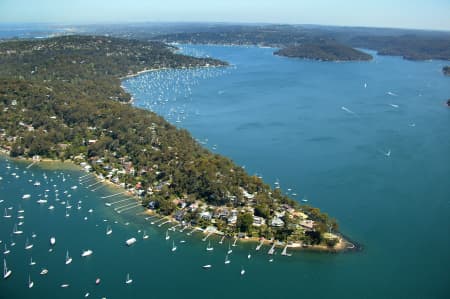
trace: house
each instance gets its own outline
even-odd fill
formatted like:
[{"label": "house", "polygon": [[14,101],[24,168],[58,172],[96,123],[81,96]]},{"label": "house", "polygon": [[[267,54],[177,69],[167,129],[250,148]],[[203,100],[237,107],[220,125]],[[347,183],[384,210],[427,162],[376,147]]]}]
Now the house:
[{"label": "house", "polygon": [[274,216],[272,220],[271,221],[271,226],[276,227],[280,227],[284,226],[284,221],[279,218],[275,216]]},{"label": "house", "polygon": [[227,220],[227,223],[230,224],[236,224],[237,220],[237,216],[235,215],[230,216]]},{"label": "house", "polygon": [[253,216],[253,226],[259,227],[260,226],[265,224],[265,219],[262,217],[257,216]]},{"label": "house", "polygon": [[212,214],[208,211],[203,211],[205,212],[201,212],[200,215],[201,218],[207,220],[211,220],[212,218]]},{"label": "house", "polygon": [[302,220],[300,223],[301,226],[310,230],[312,230],[314,227],[314,221],[309,219],[305,220]]},{"label": "house", "polygon": [[175,219],[180,222],[182,221],[185,215],[185,211],[180,210],[178,211],[177,211],[175,215]]}]

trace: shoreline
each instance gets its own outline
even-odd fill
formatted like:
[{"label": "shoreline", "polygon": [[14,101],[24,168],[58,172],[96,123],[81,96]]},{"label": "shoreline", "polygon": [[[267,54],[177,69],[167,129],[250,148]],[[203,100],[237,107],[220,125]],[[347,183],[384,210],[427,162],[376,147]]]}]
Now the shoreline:
[{"label": "shoreline", "polygon": [[[254,243],[258,244],[261,242],[267,246],[275,244],[275,248],[282,248],[286,246],[287,249],[298,251],[308,251],[333,253],[361,251],[362,247],[361,245],[352,241],[340,233],[338,233],[339,242],[333,247],[329,247],[325,245],[308,245],[304,246],[301,242],[297,242],[289,244],[280,241],[255,237],[244,237],[232,236],[234,237],[224,236],[227,238],[237,238],[240,242],[249,243]],[[26,167],[30,167],[38,164],[42,167],[41,163],[56,166],[59,170],[70,169],[74,169],[91,174],[104,185],[115,189],[119,189],[125,191],[125,194],[138,202],[140,199],[129,190],[115,183],[101,177],[96,173],[92,171],[88,172],[84,171],[82,167],[73,160],[67,160],[63,161],[49,158],[39,158],[39,160],[34,160],[29,158],[19,157],[10,157],[8,151],[2,148],[0,151],[0,155],[1,155],[16,162],[33,162]],[[145,210],[140,214],[150,216],[156,216],[160,219],[166,218],[171,223],[175,223],[181,226],[181,222],[177,221],[172,215],[164,216],[151,209],[148,209],[142,206]],[[225,235],[223,232],[216,230],[212,232],[197,226],[189,226],[189,229],[200,232],[204,235],[213,234],[222,237]],[[60,167],[64,164],[69,165],[69,168]]]}]

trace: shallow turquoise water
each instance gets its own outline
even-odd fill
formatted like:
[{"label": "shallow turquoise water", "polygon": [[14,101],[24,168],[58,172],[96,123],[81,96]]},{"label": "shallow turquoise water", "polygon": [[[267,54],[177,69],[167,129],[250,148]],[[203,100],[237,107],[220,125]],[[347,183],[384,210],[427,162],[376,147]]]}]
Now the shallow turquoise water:
[{"label": "shallow turquoise water", "polygon": [[[447,181],[450,176],[450,133],[450,110],[442,105],[450,93],[449,79],[441,75],[442,62],[411,62],[392,57],[375,57],[375,61],[360,63],[323,63],[272,56],[272,50],[253,47],[182,46],[185,52],[221,58],[234,64],[229,68],[152,72],[127,80],[123,84],[134,96],[136,105],[152,109],[190,132],[210,149],[228,156],[271,183],[279,180],[284,191],[298,194],[293,198],[305,198],[339,220],[342,231],[365,246],[363,252],[343,254],[296,252],[289,259],[276,255],[272,264],[268,262],[267,249],[255,253],[253,244],[239,244],[234,248],[230,266],[223,263],[228,244],[221,245],[213,238],[214,251],[207,253],[199,235],[189,237],[179,232],[173,233],[169,241],[164,240],[165,228],[156,227],[137,214],[139,209],[128,210],[118,214],[113,208],[129,203],[123,196],[100,198],[119,192],[105,187],[95,191],[94,179],[79,185],[83,171],[64,171],[64,182],[60,171],[42,169],[0,159],[0,191],[1,195],[0,212],[9,207],[12,218],[0,218],[0,239],[13,251],[6,257],[13,274],[10,279],[0,281],[0,298],[81,298],[88,291],[94,298],[230,298],[344,297],[349,298],[448,298],[448,270],[450,263],[450,186]],[[16,219],[19,204],[25,211],[23,235],[10,237]],[[68,199],[73,206],[68,218],[60,201]],[[48,204],[41,206],[35,201],[48,190]],[[139,241],[129,249],[123,242],[134,235]],[[23,248],[27,236],[35,245],[30,253]],[[64,265],[64,258],[67,248],[73,257],[73,264]],[[50,236],[57,236],[54,252],[48,253]],[[90,258],[81,259],[81,251],[89,248],[95,252]],[[36,284],[33,289],[26,288],[29,273]],[[124,280],[128,271],[134,280],[132,285],[125,285]],[[113,227],[113,235],[105,236],[105,229],[108,222]],[[106,207],[103,201],[115,202],[124,198],[125,202]],[[50,272],[46,277],[38,275],[44,265]],[[145,229],[150,236],[146,241],[138,231]],[[171,253],[172,239],[177,243],[178,251]],[[211,271],[200,269],[203,264],[213,264]],[[38,265],[28,266],[30,254]],[[43,183],[39,188],[32,185],[37,178]],[[29,200],[20,199],[24,193],[32,194]],[[96,277],[103,279],[99,286],[93,285]],[[68,289],[59,288],[61,283],[71,283]],[[239,276],[241,267],[246,268],[246,276]],[[55,201],[55,189],[59,190],[59,202]],[[81,209],[76,209],[77,200],[82,200]],[[55,205],[54,212],[47,209],[49,204]],[[32,231],[38,235],[31,239]],[[10,247],[12,239],[17,245]]]}]

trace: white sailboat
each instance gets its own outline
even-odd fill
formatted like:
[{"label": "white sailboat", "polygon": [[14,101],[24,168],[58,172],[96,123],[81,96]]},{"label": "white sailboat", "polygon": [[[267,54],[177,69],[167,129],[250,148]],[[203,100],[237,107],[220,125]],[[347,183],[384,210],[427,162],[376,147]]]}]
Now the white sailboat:
[{"label": "white sailboat", "polygon": [[145,229],[143,233],[143,238],[144,240],[149,238],[148,233],[147,235]]},{"label": "white sailboat", "polygon": [[241,271],[241,273],[240,271],[241,276],[245,274],[245,270],[242,266]]},{"label": "white sailboat", "polygon": [[125,282],[126,284],[130,284],[134,281],[130,278],[130,276],[128,272],[126,278]]},{"label": "white sailboat", "polygon": [[4,258],[4,265],[3,278],[6,279],[12,274],[12,271],[7,268],[6,260]]},{"label": "white sailboat", "polygon": [[106,235],[111,235],[112,233],[112,229],[110,225],[108,225],[106,231]]},{"label": "white sailboat", "polygon": [[28,284],[28,288],[32,288],[34,285],[34,283],[31,279],[30,275],[29,274]]},{"label": "white sailboat", "polygon": [[211,246],[210,242],[209,240],[208,245],[206,249],[207,251],[211,251],[215,249]]},{"label": "white sailboat", "polygon": [[68,249],[66,252],[66,256],[65,263],[67,265],[71,263],[72,261],[72,259],[69,255]]},{"label": "white sailboat", "polygon": [[224,263],[227,264],[229,264],[231,262],[228,258],[228,253],[225,258],[225,259]]},{"label": "white sailboat", "polygon": [[165,239],[168,240],[170,239],[170,235],[168,234],[168,230],[166,230],[166,234]]},{"label": "white sailboat", "polygon": [[48,270],[44,268],[43,268],[40,273],[40,275],[44,275],[48,274]]},{"label": "white sailboat", "polygon": [[29,243],[29,241],[28,237],[27,237],[25,245],[25,249],[28,250],[32,248],[33,248],[34,245]]},{"label": "white sailboat", "polygon": [[84,251],[83,251],[81,255],[82,257],[86,257],[92,255],[93,253],[93,251],[89,249]]},{"label": "white sailboat", "polygon": [[17,224],[15,224],[13,230],[13,234],[19,235],[23,233],[23,231],[17,229]]},{"label": "white sailboat", "polygon": [[10,253],[10,251],[7,247],[6,243],[5,242],[4,247],[5,249],[3,253],[5,254],[3,255],[6,255]]},{"label": "white sailboat", "polygon": [[51,237],[50,240],[51,247],[52,245],[53,247],[56,243],[56,241],[55,237]]},{"label": "white sailboat", "polygon": [[11,214],[10,216],[7,212],[7,210],[5,207],[4,212],[4,216],[2,217],[7,218],[11,218]]},{"label": "white sailboat", "polygon": [[231,246],[229,243],[229,247],[227,253],[227,254],[231,254],[232,252]]},{"label": "white sailboat", "polygon": [[34,262],[31,256],[30,259],[30,264],[28,265],[33,266],[36,264],[35,260]]},{"label": "white sailboat", "polygon": [[173,240],[172,252],[176,251],[177,247],[176,248],[175,244]]}]

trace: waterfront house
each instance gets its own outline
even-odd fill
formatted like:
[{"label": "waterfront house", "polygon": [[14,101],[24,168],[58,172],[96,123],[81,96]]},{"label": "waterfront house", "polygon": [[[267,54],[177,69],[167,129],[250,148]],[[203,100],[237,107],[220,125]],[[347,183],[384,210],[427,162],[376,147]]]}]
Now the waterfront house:
[{"label": "waterfront house", "polygon": [[279,218],[275,216],[274,216],[271,221],[271,226],[276,227],[280,227],[284,226],[284,221]]},{"label": "waterfront house", "polygon": [[260,226],[265,224],[265,219],[262,217],[257,216],[253,216],[253,226],[259,227]]},{"label": "waterfront house", "polygon": [[299,224],[303,227],[309,230],[313,230],[314,226],[314,221],[309,219],[305,219],[307,220],[301,220]]}]

